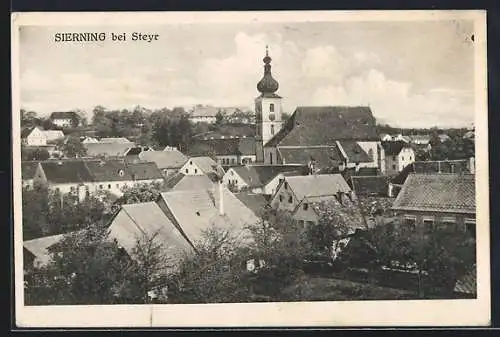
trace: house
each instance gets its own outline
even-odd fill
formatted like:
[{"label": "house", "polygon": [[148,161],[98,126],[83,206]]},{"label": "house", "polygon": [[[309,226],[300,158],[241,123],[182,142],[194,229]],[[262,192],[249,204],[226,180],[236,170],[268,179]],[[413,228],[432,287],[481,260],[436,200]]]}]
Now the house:
[{"label": "house", "polygon": [[[100,143],[111,144],[109,143],[116,144],[129,144],[133,143],[128,139],[124,137],[103,137],[105,138],[100,138],[98,142]],[[133,146],[132,144],[131,146]]]},{"label": "house", "polygon": [[112,157],[123,157],[127,152],[130,148],[135,147],[135,144],[131,142],[115,143],[104,143],[98,142],[100,143],[89,143],[83,144],[87,151],[87,157],[105,157],[103,158]]},{"label": "house", "polygon": [[219,182],[217,189],[209,190],[192,190],[165,192],[161,194],[161,200],[158,201],[160,207],[189,242],[194,246],[203,239],[203,233],[213,228],[217,228],[228,232],[243,244],[248,244],[253,242],[253,237],[247,226],[255,224],[259,221],[258,217],[247,207],[232,193]]},{"label": "house", "polygon": [[178,172],[188,159],[182,152],[176,150],[158,151],[150,150],[152,151],[145,151],[141,152],[138,156],[140,160],[154,162],[165,178],[170,176]]},{"label": "house", "polygon": [[210,190],[214,188],[214,182],[206,175],[186,175],[182,173],[178,172],[177,174],[171,176],[166,180],[164,188],[167,191],[196,190]]},{"label": "house", "polygon": [[375,120],[370,109],[366,107],[345,107],[334,106],[330,107],[298,107],[279,132],[264,145],[264,162],[270,164],[308,164],[313,163],[315,169],[338,167],[342,169],[349,167],[375,167],[383,171],[384,154],[379,137],[376,131]]},{"label": "house", "polygon": [[66,127],[78,127],[80,124],[80,118],[76,112],[71,111],[65,112],[67,111],[63,111],[59,112],[53,112],[50,116],[50,121],[56,126],[65,128]]},{"label": "house", "polygon": [[143,203],[131,204],[122,205],[120,210],[113,217],[110,222],[108,229],[110,239],[115,239],[119,246],[127,252],[129,256],[134,257],[134,249],[138,242],[142,242],[151,240],[159,246],[169,259],[169,263],[175,264],[185,253],[192,253],[192,247],[172,222],[155,202],[147,202]]},{"label": "house", "polygon": [[329,196],[333,196],[339,193],[347,193],[351,192],[351,188],[340,174],[326,174],[322,175],[292,176],[285,176],[278,186],[276,193],[271,197],[270,205],[275,209],[285,210],[290,212],[294,211],[299,204],[306,198]]},{"label": "house", "polygon": [[429,135],[411,135],[410,138],[410,142],[414,144],[421,145],[425,145],[429,144],[431,140],[431,136]]},{"label": "house", "polygon": [[196,152],[191,151],[191,155],[205,155],[209,154],[216,158],[217,162],[221,165],[239,165],[256,162],[256,155],[255,138],[247,137],[221,136],[221,138],[215,139],[199,139],[194,146],[194,151]]},{"label": "house", "polygon": [[451,140],[451,137],[446,134],[440,134],[437,136],[441,143],[443,143]]},{"label": "house", "polygon": [[244,165],[246,166],[241,166],[229,168],[222,178],[224,185],[235,191],[246,190],[250,190],[254,193],[265,194],[270,195],[274,194],[276,188],[279,183],[279,178],[283,179],[283,174],[286,173],[301,175],[307,174],[307,167],[303,165]]},{"label": "house", "polygon": [[425,232],[430,232],[437,227],[452,227],[456,229],[466,231],[475,237],[476,223],[475,175],[471,174],[420,174],[410,173],[407,178],[393,205],[393,209],[399,213],[403,226],[411,228],[413,230],[419,230]]},{"label": "house", "polygon": [[365,218],[366,221],[369,226],[373,226],[388,223],[395,220],[392,207],[394,201],[390,189],[390,178],[387,176],[351,176],[351,186],[357,201],[357,204]]},{"label": "house", "polygon": [[33,187],[33,183],[35,176],[36,170],[38,166],[38,161],[22,161],[21,164],[21,168],[22,184],[23,188],[28,188],[28,189]]},{"label": "house", "polygon": [[392,175],[401,172],[404,168],[410,164],[415,161],[415,153],[413,149],[406,143],[402,141],[393,141],[389,142],[382,142],[382,146],[385,152],[385,174]]},{"label": "house", "polygon": [[387,141],[392,141],[393,139],[393,137],[389,134],[385,133],[381,133],[383,134],[380,134],[380,139],[382,142]]},{"label": "house", "polygon": [[392,137],[393,142],[394,141],[402,141],[406,143],[410,143],[411,142],[411,138],[409,136],[405,136],[401,134],[398,134]]},{"label": "house", "polygon": [[30,146],[47,146],[47,144],[64,138],[64,133],[59,130],[44,130],[36,125],[35,127],[31,128],[24,129],[21,134],[22,141],[23,145]]},{"label": "house", "polygon": [[25,241],[23,243],[23,258],[24,264],[23,269],[27,270],[33,268],[37,269],[45,266],[50,263],[52,257],[49,248],[57,244],[64,238],[64,234],[59,234],[57,235],[47,236]]},{"label": "house", "polygon": [[351,183],[352,189],[357,197],[366,196],[373,196],[386,197],[388,194],[389,177],[385,176],[351,176]]},{"label": "house", "polygon": [[219,109],[215,107],[211,106],[195,105],[189,112],[189,116],[188,118],[190,122],[194,123],[198,123],[202,122],[206,123],[213,124],[216,122],[216,116],[219,111]]},{"label": "house", "polygon": [[87,196],[103,191],[109,192],[119,197],[123,194],[123,189],[134,186],[138,184],[163,183],[163,178],[161,174],[154,163],[140,162],[142,163],[127,163],[122,160],[63,160],[58,161],[45,161],[39,163],[35,173],[34,182],[46,185],[52,190],[65,194],[70,193],[75,194],[79,200],[83,200]]},{"label": "house", "polygon": [[210,157],[190,157],[180,169],[179,172],[188,175],[207,175],[213,180],[220,179],[224,175],[224,171],[221,166]]}]

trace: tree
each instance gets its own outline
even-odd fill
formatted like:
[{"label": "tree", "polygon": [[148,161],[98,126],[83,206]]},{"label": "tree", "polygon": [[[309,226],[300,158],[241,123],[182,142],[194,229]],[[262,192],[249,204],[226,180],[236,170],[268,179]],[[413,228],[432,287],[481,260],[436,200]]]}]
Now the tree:
[{"label": "tree", "polygon": [[157,183],[153,183],[149,184],[140,184],[135,186],[129,187],[124,188],[122,196],[116,200],[116,204],[127,204],[147,202],[153,201],[157,201],[160,196],[161,190],[161,185]]},{"label": "tree", "polygon": [[83,157],[87,154],[87,150],[77,137],[69,136],[65,139],[61,140],[56,144],[65,157],[70,158],[76,158]]},{"label": "tree", "polygon": [[216,124],[218,125],[222,124],[222,123],[224,120],[224,115],[221,110],[217,110],[219,111],[216,114]]},{"label": "tree", "polygon": [[23,236],[23,240],[28,240],[43,236],[48,235],[49,231],[48,225],[46,220],[49,212],[49,195],[47,187],[37,184],[36,183],[32,189],[23,188],[22,193],[22,205],[23,213],[22,211]]},{"label": "tree", "polygon": [[50,155],[48,151],[42,148],[35,148],[33,149],[22,146],[21,151],[21,160],[24,161],[41,161],[46,160],[50,158]]}]

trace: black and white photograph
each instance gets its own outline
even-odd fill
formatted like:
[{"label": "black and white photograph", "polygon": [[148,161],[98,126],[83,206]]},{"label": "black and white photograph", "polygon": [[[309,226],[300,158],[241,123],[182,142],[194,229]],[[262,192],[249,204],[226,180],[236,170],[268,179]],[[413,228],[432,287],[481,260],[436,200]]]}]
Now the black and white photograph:
[{"label": "black and white photograph", "polygon": [[258,326],[487,325],[490,319],[488,149],[485,11],[289,12],[105,13],[13,13],[13,136],[15,276],[17,324],[27,327]]}]

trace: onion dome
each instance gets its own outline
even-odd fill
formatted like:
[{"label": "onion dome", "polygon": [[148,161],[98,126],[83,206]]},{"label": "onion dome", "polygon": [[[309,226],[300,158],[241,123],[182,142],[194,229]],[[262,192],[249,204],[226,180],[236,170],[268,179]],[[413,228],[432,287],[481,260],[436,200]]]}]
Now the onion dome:
[{"label": "onion dome", "polygon": [[264,94],[271,94],[277,91],[279,87],[278,82],[272,77],[271,70],[271,66],[270,64],[272,60],[268,53],[268,48],[266,45],[266,55],[263,59],[264,64],[264,75],[262,79],[258,82],[257,87],[258,91]]}]

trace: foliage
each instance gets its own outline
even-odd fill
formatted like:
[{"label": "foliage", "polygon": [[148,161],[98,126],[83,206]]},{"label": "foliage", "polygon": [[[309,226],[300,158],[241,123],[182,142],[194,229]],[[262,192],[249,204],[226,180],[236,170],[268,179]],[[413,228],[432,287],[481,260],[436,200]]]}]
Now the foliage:
[{"label": "foliage", "polygon": [[223,123],[225,117],[221,110],[219,110],[216,115],[216,125],[219,125]]},{"label": "foliage", "polygon": [[58,149],[62,152],[65,157],[70,158],[76,158],[85,156],[87,153],[86,149],[77,137],[70,136],[65,139],[59,140],[57,144]]},{"label": "foliage", "polygon": [[157,183],[145,184],[139,184],[134,186],[128,187],[123,188],[123,195],[116,200],[116,204],[129,204],[147,202],[153,201],[157,201],[160,196],[161,190],[161,185]]},{"label": "foliage", "polygon": [[50,155],[48,151],[42,148],[27,148],[23,146],[21,149],[21,160],[24,161],[41,161],[46,160],[50,158]]},{"label": "foliage", "polygon": [[435,134],[431,139],[431,144],[432,146],[430,160],[447,160],[464,159],[476,156],[475,155],[475,148],[474,141],[469,139],[465,139],[461,137],[452,138],[443,142],[439,140]]}]

